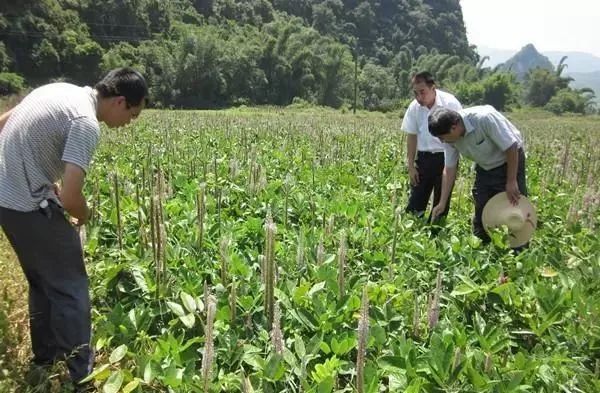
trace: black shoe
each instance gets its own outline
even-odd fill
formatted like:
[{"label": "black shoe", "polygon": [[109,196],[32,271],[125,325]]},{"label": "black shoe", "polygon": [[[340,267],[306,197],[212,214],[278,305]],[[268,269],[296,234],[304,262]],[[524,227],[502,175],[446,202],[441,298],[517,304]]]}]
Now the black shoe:
[{"label": "black shoe", "polygon": [[49,392],[51,385],[50,378],[52,365],[38,365],[32,363],[29,368],[24,377],[25,381],[30,388],[29,391],[32,392]]}]

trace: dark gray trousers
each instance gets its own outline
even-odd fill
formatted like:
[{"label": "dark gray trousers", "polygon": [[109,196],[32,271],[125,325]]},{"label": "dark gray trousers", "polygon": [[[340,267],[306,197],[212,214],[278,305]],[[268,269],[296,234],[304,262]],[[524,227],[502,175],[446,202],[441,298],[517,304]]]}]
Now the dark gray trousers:
[{"label": "dark gray trousers", "polygon": [[[485,243],[492,241],[485,231],[482,222],[482,213],[486,203],[495,195],[506,190],[507,169],[507,165],[505,164],[490,170],[485,170],[476,164],[476,175],[474,185],[472,189],[472,194],[475,206],[475,212],[472,223],[473,227],[473,233]],[[517,181],[521,195],[527,196],[528,194],[526,183],[525,164],[525,155],[522,149],[519,150]]]},{"label": "dark gray trousers", "polygon": [[[433,207],[438,204],[441,196],[441,192],[442,178],[444,166],[444,152],[435,153],[425,152],[418,151],[415,163],[419,176],[419,183],[415,186],[411,186],[410,194],[407,206],[405,210],[406,212],[415,214],[421,217],[425,215],[430,197],[433,191]],[[439,218],[447,216],[450,206],[450,201],[449,199],[445,210]],[[429,216],[428,221],[431,221],[431,216]]]},{"label": "dark gray trousers", "polygon": [[93,353],[90,347],[91,331],[91,321],[88,277],[85,269],[79,235],[74,228],[66,219],[61,208],[51,202],[45,212],[40,209],[32,212],[20,212],[0,207],[0,223],[18,258],[29,285],[29,305],[30,327],[34,364],[43,366],[50,365],[56,361],[66,359],[71,378],[76,383],[91,372]]}]

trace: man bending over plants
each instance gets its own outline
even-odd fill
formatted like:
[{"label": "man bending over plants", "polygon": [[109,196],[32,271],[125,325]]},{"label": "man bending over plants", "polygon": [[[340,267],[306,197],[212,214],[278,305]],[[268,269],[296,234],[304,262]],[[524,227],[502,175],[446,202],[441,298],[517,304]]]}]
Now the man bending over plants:
[{"label": "man bending over plants", "polygon": [[[145,78],[130,67],[111,70],[95,87],[80,87],[66,83],[55,83],[42,86],[32,91],[14,108],[0,117],[0,223],[18,258],[29,285],[30,330],[33,354],[29,376],[41,376],[55,361],[66,360],[70,376],[78,391],[87,387],[77,384],[92,371],[93,353],[90,347],[91,321],[88,281],[79,236],[75,227],[85,224],[91,214],[82,192],[86,172],[100,137],[99,121],[111,128],[125,125],[138,116],[144,107],[148,91]],[[64,210],[71,216],[72,222],[66,219]],[[62,188],[54,184],[62,179]]]},{"label": "man bending over plants", "polygon": [[460,154],[474,160],[476,176],[472,191],[475,207],[475,213],[473,219],[473,232],[486,244],[491,240],[485,231],[482,222],[482,214],[485,204],[495,195],[505,190],[512,205],[517,204],[521,194],[527,196],[525,169],[525,154],[523,148],[523,141],[520,131],[500,113],[490,105],[467,108],[458,112],[445,108],[438,107],[433,110],[428,119],[430,133],[444,143],[444,168],[440,201],[433,209],[431,217],[435,218],[445,211],[456,177]]}]

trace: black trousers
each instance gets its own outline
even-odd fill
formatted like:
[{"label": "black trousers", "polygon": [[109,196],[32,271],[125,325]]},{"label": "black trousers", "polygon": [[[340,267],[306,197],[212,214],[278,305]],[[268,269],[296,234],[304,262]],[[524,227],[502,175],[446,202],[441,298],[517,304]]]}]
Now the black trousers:
[{"label": "black trousers", "polygon": [[[419,176],[419,182],[416,186],[411,186],[410,194],[407,207],[405,211],[421,217],[425,215],[431,194],[433,191],[433,206],[438,205],[441,195],[442,178],[444,166],[444,152],[434,153],[419,151],[415,162]],[[446,208],[440,217],[445,217],[448,213],[450,206],[450,201],[449,199]],[[430,221],[430,215],[428,221]]]},{"label": "black trousers", "polygon": [[90,347],[91,331],[91,318],[88,276],[85,269],[79,235],[72,225],[68,223],[60,207],[51,202],[47,209],[28,212],[20,212],[0,207],[0,224],[17,255],[21,266],[29,285],[29,302],[30,332],[35,365],[46,366],[60,360],[66,360],[71,379],[77,383],[91,372],[93,360],[93,353]]},{"label": "black trousers", "polygon": [[[506,190],[507,169],[507,165],[505,164],[490,170],[485,170],[477,164],[475,170],[476,173],[474,185],[472,189],[472,194],[475,206],[475,211],[472,222],[473,229],[473,233],[485,243],[492,241],[485,231],[482,222],[482,213],[486,203],[495,195]],[[521,194],[527,197],[528,193],[526,183],[525,160],[525,155],[523,150],[519,148],[517,180],[518,186]]]}]

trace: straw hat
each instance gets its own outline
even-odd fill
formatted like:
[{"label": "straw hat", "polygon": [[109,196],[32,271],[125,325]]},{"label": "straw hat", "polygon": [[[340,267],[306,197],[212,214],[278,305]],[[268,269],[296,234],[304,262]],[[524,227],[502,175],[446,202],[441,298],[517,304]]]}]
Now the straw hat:
[{"label": "straw hat", "polygon": [[501,192],[490,199],[483,209],[482,218],[483,225],[486,231],[505,225],[508,229],[509,233],[509,243],[512,248],[523,246],[530,240],[537,225],[537,218],[534,207],[531,203],[525,196],[521,195],[517,205],[513,207],[508,198],[506,192]]}]

